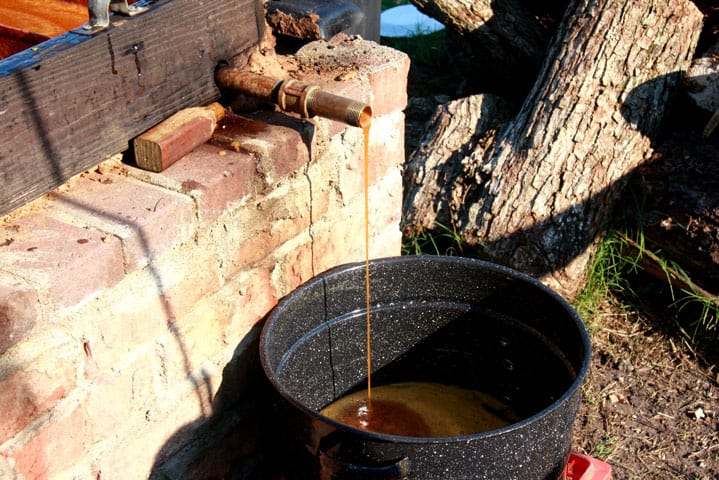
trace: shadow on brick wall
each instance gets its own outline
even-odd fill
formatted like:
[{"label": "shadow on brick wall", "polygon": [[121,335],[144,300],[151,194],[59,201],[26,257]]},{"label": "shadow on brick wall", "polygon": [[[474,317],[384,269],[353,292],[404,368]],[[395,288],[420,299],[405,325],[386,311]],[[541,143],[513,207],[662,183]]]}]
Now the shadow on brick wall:
[{"label": "shadow on brick wall", "polygon": [[201,479],[206,480],[270,480],[276,476],[275,467],[270,461],[272,436],[272,428],[267,425],[272,420],[271,395],[271,386],[262,371],[258,351],[262,322],[253,327],[235,349],[232,360],[223,369],[222,382],[212,403],[212,413],[206,418],[199,418],[179,428],[159,451],[149,478],[155,480]]}]

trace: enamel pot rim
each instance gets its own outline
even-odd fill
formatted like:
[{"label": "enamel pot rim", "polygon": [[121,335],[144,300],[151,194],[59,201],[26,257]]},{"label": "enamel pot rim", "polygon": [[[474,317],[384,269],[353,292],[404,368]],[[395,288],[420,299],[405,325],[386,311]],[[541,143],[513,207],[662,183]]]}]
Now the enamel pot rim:
[{"label": "enamel pot rim", "polygon": [[505,435],[528,427],[560,408],[573,397],[585,379],[590,365],[591,349],[589,335],[582,319],[565,299],[553,290],[534,278],[510,268],[481,260],[461,257],[418,255],[410,256],[389,257],[370,260],[370,266],[393,264],[397,266],[410,263],[427,263],[450,267],[461,267],[479,268],[510,277],[514,280],[528,284],[546,294],[563,309],[574,322],[580,337],[584,351],[580,369],[576,373],[576,377],[563,394],[544,409],[520,421],[499,429],[468,435],[448,437],[413,437],[393,435],[363,430],[340,423],[319,413],[294,397],[276,377],[270,366],[267,337],[271,334],[276,322],[281,321],[285,308],[294,301],[295,297],[306,291],[317,288],[317,284],[357,269],[365,270],[365,262],[339,265],[312,278],[279,301],[268,316],[261,332],[259,349],[261,364],[265,374],[278,394],[305,415],[352,435],[378,442],[414,444],[437,444],[458,443],[492,438]]}]

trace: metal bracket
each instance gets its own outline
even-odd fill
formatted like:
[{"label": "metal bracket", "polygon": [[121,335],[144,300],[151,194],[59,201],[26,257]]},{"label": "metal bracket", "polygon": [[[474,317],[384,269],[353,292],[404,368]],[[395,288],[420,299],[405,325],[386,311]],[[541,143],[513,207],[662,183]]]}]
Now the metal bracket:
[{"label": "metal bracket", "polygon": [[110,23],[110,11],[117,14],[125,16],[134,16],[146,12],[151,7],[147,6],[128,5],[128,0],[88,0],[89,22],[71,31],[75,33],[86,35],[93,35],[109,27]]}]

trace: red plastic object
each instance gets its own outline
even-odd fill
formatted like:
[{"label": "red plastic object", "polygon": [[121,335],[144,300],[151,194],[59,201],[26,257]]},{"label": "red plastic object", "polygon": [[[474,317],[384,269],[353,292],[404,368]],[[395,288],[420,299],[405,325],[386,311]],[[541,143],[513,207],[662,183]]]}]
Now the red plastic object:
[{"label": "red plastic object", "polygon": [[563,478],[561,480],[610,480],[611,476],[611,466],[604,462],[580,453],[572,452],[569,457]]},{"label": "red plastic object", "polygon": [[[611,480],[611,466],[604,462],[586,455],[575,452],[571,452],[564,472],[562,476],[559,480]],[[285,480],[285,476],[281,475],[274,480]]]}]

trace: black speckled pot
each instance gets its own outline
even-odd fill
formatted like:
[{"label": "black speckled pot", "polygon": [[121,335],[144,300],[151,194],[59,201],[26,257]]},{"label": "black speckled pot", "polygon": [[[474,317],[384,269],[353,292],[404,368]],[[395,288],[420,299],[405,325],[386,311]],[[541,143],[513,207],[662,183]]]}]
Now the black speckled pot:
[{"label": "black speckled pot", "polygon": [[278,394],[278,417],[282,430],[278,437],[287,450],[283,455],[287,479],[361,480],[412,479],[431,480],[488,479],[560,479],[570,448],[573,424],[579,403],[579,387],[587,372],[591,346],[582,320],[561,297],[532,278],[494,264],[458,257],[410,256],[371,261],[373,385],[403,381],[431,381],[478,389],[500,397],[527,416],[524,420],[498,430],[463,437],[423,438],[378,434],[345,426],[316,413],[323,407],[351,391],[365,388],[365,264],[344,265],[316,277],[286,297],[269,315],[261,335],[260,354],[264,371]]}]

